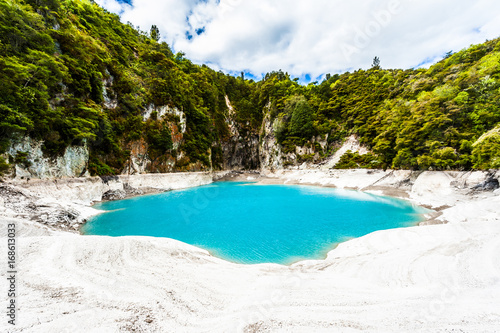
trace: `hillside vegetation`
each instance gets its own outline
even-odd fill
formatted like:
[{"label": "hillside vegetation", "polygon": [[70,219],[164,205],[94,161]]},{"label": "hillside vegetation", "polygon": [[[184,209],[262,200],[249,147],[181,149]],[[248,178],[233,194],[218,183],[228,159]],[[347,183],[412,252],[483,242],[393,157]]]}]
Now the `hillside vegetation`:
[{"label": "hillside vegetation", "polygon": [[[181,53],[174,54],[166,43],[160,41],[156,27],[147,32],[139,31],[130,24],[122,24],[117,16],[86,0],[0,0],[0,153],[5,153],[14,138],[26,136],[43,141],[43,151],[48,156],[60,156],[68,145],[88,145],[90,150],[89,172],[100,175],[120,173],[130,156],[132,142],[144,142],[151,160],[174,161],[173,171],[221,169],[224,161],[223,145],[231,139],[231,121],[238,130],[239,140],[246,140],[251,135],[259,135],[265,115],[269,114],[277,141],[285,151],[293,151],[295,146],[310,146],[321,159],[328,158],[346,137],[355,134],[372,153],[362,157],[354,153],[346,154],[341,161],[341,167],[422,169],[477,169],[500,168],[500,40],[493,40],[452,54],[429,69],[385,70],[379,67],[331,76],[322,82],[304,86],[282,71],[269,73],[259,82],[231,76],[192,63]],[[182,111],[186,117],[186,129],[176,147],[174,130],[180,126],[180,118],[170,114],[159,117],[154,111],[148,119],[142,116],[149,106],[168,106]],[[5,156],[0,159],[0,169],[7,170],[10,164],[26,162],[22,153],[17,156]],[[326,148],[314,143],[320,138],[329,143]],[[229,113],[226,95],[235,112]]]}]

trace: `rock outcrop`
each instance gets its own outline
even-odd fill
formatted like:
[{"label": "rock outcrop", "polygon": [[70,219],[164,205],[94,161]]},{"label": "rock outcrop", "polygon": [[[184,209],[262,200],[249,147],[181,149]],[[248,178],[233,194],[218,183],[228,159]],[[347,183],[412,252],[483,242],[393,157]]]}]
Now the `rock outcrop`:
[{"label": "rock outcrop", "polygon": [[226,140],[222,142],[222,153],[223,159],[222,166],[224,170],[255,170],[260,168],[259,153],[259,135],[250,131],[242,129],[235,119],[235,111],[228,97],[226,95],[226,105],[228,109],[228,113],[226,117],[226,122],[231,136]]},{"label": "rock outcrop", "polygon": [[267,111],[263,121],[261,130],[260,135],[259,150],[260,164],[261,169],[265,172],[283,169],[283,153],[281,147],[278,143],[277,139],[275,135],[274,127],[276,127],[277,119],[272,120],[271,117],[270,104],[266,107]]},{"label": "rock outcrop", "polygon": [[[173,147],[171,151],[156,157],[149,150],[148,142],[143,138],[126,144],[126,149],[130,151],[130,157],[123,167],[121,175],[136,175],[154,173],[193,172],[219,170],[261,170],[265,173],[283,170],[309,170],[314,169],[329,170],[335,167],[343,155],[349,151],[361,155],[370,153],[369,149],[361,144],[356,135],[350,135],[342,141],[331,142],[327,135],[313,137],[307,140],[300,138],[292,138],[279,143],[276,133],[282,119],[273,116],[270,103],[265,108],[264,117],[258,134],[248,123],[244,124],[238,121],[237,112],[226,95],[225,97],[227,111],[225,120],[229,135],[220,141],[214,141],[206,153],[209,162],[206,166],[199,161],[190,161],[183,149],[184,137],[187,130],[187,115],[181,110],[174,107],[149,105],[142,113],[143,122],[152,118],[165,121],[171,131]],[[11,164],[15,164],[12,177],[16,179],[41,179],[88,176],[87,166],[89,159],[89,150],[87,145],[67,147],[63,155],[56,157],[47,157],[42,150],[43,142],[34,140],[28,137],[24,137],[12,143],[5,155]],[[473,190],[497,189],[500,184],[491,180]],[[496,129],[489,134],[498,134]],[[15,158],[21,153],[21,159]],[[112,84],[106,81],[106,85]]]},{"label": "rock outcrop", "polygon": [[89,157],[89,150],[86,144],[79,146],[71,146],[67,147],[61,156],[53,157],[49,157],[42,151],[43,141],[38,141],[26,136],[13,142],[7,151],[9,162],[13,163],[17,156],[23,154],[23,161],[16,163],[14,169],[12,177],[16,179],[27,179],[32,178],[45,179],[65,177],[76,177],[89,176],[87,168]]},{"label": "rock outcrop", "polygon": [[[268,105],[266,114],[261,127],[259,145],[260,169],[266,172],[287,169],[311,169],[320,168],[325,170],[333,168],[347,151],[357,152],[361,155],[368,153],[368,149],[360,144],[356,136],[352,135],[346,139],[344,143],[328,143],[328,135],[324,137],[321,136],[313,137],[304,144],[300,145],[296,145],[292,143],[287,143],[279,144],[275,134],[281,120],[278,118],[272,119],[270,105]],[[336,151],[332,156],[327,155],[332,151]]]},{"label": "rock outcrop", "polygon": [[[127,175],[154,173],[162,173],[178,171],[176,167],[176,163],[183,158],[184,154],[179,149],[184,139],[184,135],[186,131],[186,123],[187,119],[185,113],[181,110],[167,106],[156,106],[151,104],[142,112],[143,121],[146,121],[152,117],[165,120],[171,131],[173,150],[177,152],[175,156],[168,154],[159,158],[153,158],[148,152],[148,143],[142,138],[127,145],[130,152],[130,158],[122,170],[122,174]],[[184,168],[185,170],[198,171],[202,169],[195,163]]]}]

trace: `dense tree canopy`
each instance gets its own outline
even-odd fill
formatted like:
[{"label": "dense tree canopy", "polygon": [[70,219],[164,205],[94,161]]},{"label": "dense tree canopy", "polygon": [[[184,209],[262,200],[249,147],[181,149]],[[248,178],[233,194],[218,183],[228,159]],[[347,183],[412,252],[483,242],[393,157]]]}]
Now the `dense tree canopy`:
[{"label": "dense tree canopy", "polygon": [[[91,151],[89,170],[95,174],[119,173],[128,159],[131,142],[143,140],[149,144],[148,153],[155,157],[183,155],[177,170],[190,163],[200,163],[205,167],[220,167],[220,161],[214,158],[220,151],[222,142],[229,139],[227,96],[231,102],[240,135],[259,134],[265,114],[269,111],[278,143],[307,145],[315,137],[326,138],[331,148],[322,154],[326,158],[348,135],[355,134],[373,153],[364,158],[351,152],[340,163],[346,167],[406,168],[417,169],[476,169],[499,168],[500,161],[500,40],[494,40],[453,53],[429,69],[383,70],[377,57],[372,68],[339,75],[327,75],[324,82],[302,85],[282,71],[269,73],[258,82],[217,72],[204,65],[195,65],[180,53],[174,54],[166,43],[159,41],[159,31],[154,25],[149,32],[138,31],[130,24],[122,24],[117,15],[108,12],[89,0],[0,0],[0,153],[5,152],[13,138],[25,135],[44,141],[43,150],[48,155],[60,155],[68,145],[88,144]],[[177,108],[185,113],[187,128],[180,147],[173,149],[170,123],[179,120],[160,118],[143,119],[143,111],[150,105]],[[0,159],[0,169],[5,170],[6,166],[4,158]]]}]

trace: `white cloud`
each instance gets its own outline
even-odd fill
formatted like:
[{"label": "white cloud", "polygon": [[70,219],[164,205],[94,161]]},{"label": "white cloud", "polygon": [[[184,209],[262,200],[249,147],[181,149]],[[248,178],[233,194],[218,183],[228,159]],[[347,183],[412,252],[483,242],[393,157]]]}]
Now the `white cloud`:
[{"label": "white cloud", "polygon": [[133,6],[119,4],[111,0],[96,0],[110,11],[121,14],[123,23],[129,21],[147,31],[153,23],[159,27],[163,39],[176,50],[185,52],[187,57],[197,63],[208,63],[211,67],[229,72],[249,71],[256,75],[279,69],[286,71],[297,77],[309,73],[314,78],[324,73],[336,73],[354,69],[370,67],[373,57],[379,56],[383,68],[410,68],[437,61],[446,52],[452,50],[457,51],[470,45],[500,36],[500,1],[488,0],[356,0],[256,0],[134,0]]}]

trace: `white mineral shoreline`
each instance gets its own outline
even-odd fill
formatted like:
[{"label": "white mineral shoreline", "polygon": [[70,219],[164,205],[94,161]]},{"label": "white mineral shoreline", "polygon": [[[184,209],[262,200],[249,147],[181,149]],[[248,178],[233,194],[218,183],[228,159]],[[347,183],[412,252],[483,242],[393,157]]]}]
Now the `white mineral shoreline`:
[{"label": "white mineral shoreline", "polygon": [[[96,213],[90,205],[107,192],[135,188],[155,188],[160,191],[209,184],[213,175],[205,173],[158,175],[123,176],[104,182],[97,178],[30,181],[30,185],[16,182],[9,184],[25,197],[4,194],[0,201],[1,241],[6,244],[6,223],[15,223],[18,230],[18,264],[17,287],[18,318],[16,327],[9,326],[5,317],[0,324],[1,331],[46,332],[114,332],[123,331],[156,332],[360,332],[428,332],[445,331],[496,332],[500,323],[500,191],[471,191],[472,187],[499,176],[480,172],[428,172],[417,174],[408,171],[320,170],[297,170],[267,173],[265,178],[243,175],[241,180],[258,180],[262,183],[306,184],[351,189],[406,198],[416,204],[437,209],[440,213],[433,222],[448,222],[443,224],[379,231],[341,244],[329,253],[325,260],[303,261],[287,266],[271,264],[239,265],[210,256],[207,251],[174,240],[145,237],[121,237],[83,236],[49,228],[28,219],[38,216],[49,224],[43,214],[70,208],[84,214],[67,223],[70,231],[80,218]],[[2,270],[1,282],[6,287],[6,272]]]}]

